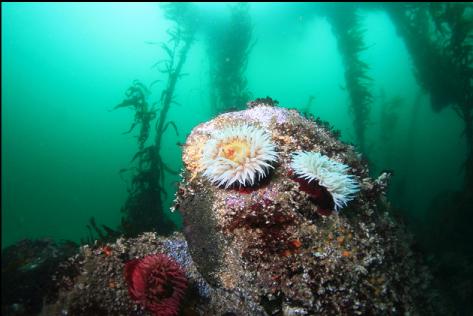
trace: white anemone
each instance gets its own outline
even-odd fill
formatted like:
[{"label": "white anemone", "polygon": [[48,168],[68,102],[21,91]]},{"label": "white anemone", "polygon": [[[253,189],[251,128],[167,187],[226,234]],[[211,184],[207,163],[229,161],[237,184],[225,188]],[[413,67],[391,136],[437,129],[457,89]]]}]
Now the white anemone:
[{"label": "white anemone", "polygon": [[359,185],[355,177],[352,175],[346,174],[350,167],[342,163],[333,160],[317,152],[308,152],[300,151],[293,153],[292,160],[290,165],[295,175],[310,182],[316,179],[319,185],[325,187],[332,197],[335,205],[335,210],[337,211],[347,205],[348,202],[354,199],[355,195],[360,189]]},{"label": "white anemone", "polygon": [[247,124],[242,124],[215,131],[205,145],[203,150],[203,154],[201,160],[201,166],[204,171],[203,175],[216,185],[224,185],[226,189],[233,184],[237,183],[242,186],[254,185],[256,181],[260,180],[268,174],[269,168],[273,168],[272,164],[277,160],[276,146],[272,143],[270,135],[260,128]]}]

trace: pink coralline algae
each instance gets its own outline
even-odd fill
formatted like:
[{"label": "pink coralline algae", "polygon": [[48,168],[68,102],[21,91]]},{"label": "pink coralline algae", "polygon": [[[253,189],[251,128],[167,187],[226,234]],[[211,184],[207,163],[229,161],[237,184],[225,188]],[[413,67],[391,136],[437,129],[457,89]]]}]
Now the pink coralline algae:
[{"label": "pink coralline algae", "polygon": [[162,254],[150,255],[140,259],[134,259],[126,263],[125,268],[125,277],[128,284],[128,290],[132,299],[157,316],[171,316],[178,315],[179,311],[179,306],[187,288],[187,279],[180,265],[166,255]]},{"label": "pink coralline algae", "polygon": [[225,201],[226,206],[232,209],[241,209],[245,207],[245,201],[241,198],[239,196],[233,195],[231,195],[227,197]]},{"label": "pink coralline algae", "polygon": [[258,121],[262,125],[266,127],[269,126],[272,121],[276,121],[278,124],[282,124],[288,122],[289,118],[288,113],[285,109],[267,105],[253,108],[249,110],[244,110],[244,111],[228,113],[228,116],[230,116],[234,119],[239,119],[243,121]]}]

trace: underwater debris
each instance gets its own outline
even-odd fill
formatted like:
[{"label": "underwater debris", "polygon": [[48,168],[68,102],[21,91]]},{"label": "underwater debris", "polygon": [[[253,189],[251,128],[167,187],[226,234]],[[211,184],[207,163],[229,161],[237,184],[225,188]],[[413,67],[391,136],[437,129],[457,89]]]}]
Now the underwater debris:
[{"label": "underwater debris", "polygon": [[335,206],[335,211],[338,211],[345,206],[346,206],[349,201],[353,199],[355,195],[360,189],[356,179],[352,176],[347,174],[347,172],[350,167],[346,165],[333,160],[316,152],[305,152],[299,151],[292,154],[291,168],[297,177],[305,180],[309,183],[316,181],[318,185],[327,189],[333,199]]},{"label": "underwater debris", "polygon": [[149,255],[140,259],[134,259],[125,263],[125,277],[127,281],[129,293],[133,300],[139,303],[157,316],[173,316],[178,314],[181,301],[187,287],[187,281],[184,273],[179,265],[165,254]]},{"label": "underwater debris", "polygon": [[208,178],[211,182],[220,186],[224,185],[227,188],[236,183],[240,186],[252,186],[258,181],[267,176],[269,168],[275,168],[271,165],[277,160],[277,153],[274,145],[271,140],[269,135],[260,128],[246,124],[231,126],[214,132],[204,147],[201,163],[204,171],[203,175]]}]

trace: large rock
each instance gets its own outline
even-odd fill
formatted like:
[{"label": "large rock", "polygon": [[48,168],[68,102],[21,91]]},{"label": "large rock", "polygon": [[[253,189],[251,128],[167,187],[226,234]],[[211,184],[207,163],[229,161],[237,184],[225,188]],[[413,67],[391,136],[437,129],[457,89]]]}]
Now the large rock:
[{"label": "large rock", "polygon": [[[192,257],[199,271],[212,286],[238,295],[256,309],[251,314],[285,315],[334,314],[382,314],[429,313],[426,292],[429,282],[429,274],[420,264],[411,250],[408,235],[387,214],[388,204],[385,200],[384,193],[389,175],[384,173],[376,180],[370,178],[367,166],[351,146],[338,141],[336,134],[320,121],[301,116],[297,111],[279,107],[270,99],[259,99],[250,103],[247,110],[223,114],[194,128],[184,145],[183,158],[185,167],[175,206],[184,216],[184,231]],[[208,157],[223,155],[239,163],[241,158],[233,156],[243,152],[241,141],[232,145],[215,138],[227,128],[246,125],[262,130],[270,137],[278,156],[277,160],[261,180],[257,175],[252,186],[249,181],[231,183],[220,180],[221,185],[210,176]],[[351,202],[339,212],[335,212],[331,193],[322,187],[313,196],[301,179],[296,177],[290,165],[292,154],[297,151],[317,152],[349,167],[346,172],[358,182],[359,191]],[[212,138],[215,146],[222,146],[213,154],[207,152]],[[222,171],[217,165],[211,172]]]}]

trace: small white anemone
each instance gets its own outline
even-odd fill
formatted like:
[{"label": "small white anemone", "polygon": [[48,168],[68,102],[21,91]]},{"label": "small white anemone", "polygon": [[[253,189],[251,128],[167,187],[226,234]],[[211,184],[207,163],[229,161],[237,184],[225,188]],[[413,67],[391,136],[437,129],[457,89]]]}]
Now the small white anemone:
[{"label": "small white anemone", "polygon": [[360,189],[360,188],[355,176],[346,174],[350,167],[342,163],[333,160],[317,152],[311,152],[300,151],[293,153],[290,166],[295,175],[310,182],[317,179],[319,185],[325,187],[332,197],[335,205],[335,212],[347,205],[348,202],[354,199],[355,195]]},{"label": "small white anemone", "polygon": [[242,186],[254,185],[257,180],[260,180],[268,175],[269,168],[275,168],[271,165],[277,160],[276,146],[272,143],[270,135],[258,127],[247,124],[242,124],[229,127],[213,132],[210,139],[205,144],[201,160],[201,166],[204,171],[203,176],[207,177],[211,182],[219,186],[224,185],[226,189],[233,184],[238,183]]}]

